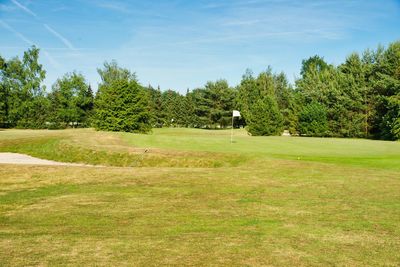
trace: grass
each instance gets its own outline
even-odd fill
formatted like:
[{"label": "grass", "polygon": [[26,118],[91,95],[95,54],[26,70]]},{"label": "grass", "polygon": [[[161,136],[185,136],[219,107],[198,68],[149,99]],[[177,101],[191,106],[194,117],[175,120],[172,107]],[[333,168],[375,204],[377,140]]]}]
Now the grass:
[{"label": "grass", "polygon": [[[329,265],[350,266],[398,266],[400,262],[400,214],[399,143],[364,140],[266,137],[249,137],[242,131],[235,132],[236,143],[229,144],[229,132],[185,129],[155,129],[152,135],[141,135],[95,132],[91,130],[37,131],[10,130],[0,132],[0,150],[21,152],[53,159],[67,159],[72,162],[100,163],[109,167],[96,168],[86,167],[0,165],[0,264],[6,266],[37,265],[88,265],[105,266],[126,265],[157,266],[162,265],[237,266],[325,266]],[[130,157],[145,150],[150,151],[139,167],[117,167],[130,165]],[[211,162],[219,160],[219,164],[201,164],[202,160]],[[100,154],[95,160],[88,155]],[[176,163],[184,159],[186,164]],[[123,165],[118,160],[127,160]]]},{"label": "grass", "polygon": [[105,133],[82,129],[84,130],[45,131],[27,131],[27,137],[21,136],[21,131],[7,131],[3,133],[4,138],[0,140],[0,151],[23,153],[46,159],[75,163],[84,163],[98,165],[128,167],[208,167],[236,166],[241,163],[246,162],[247,156],[236,153],[210,153],[198,151],[183,151],[154,148],[147,148],[133,147],[122,140],[119,133]]},{"label": "grass", "polygon": [[171,128],[169,129],[155,129],[153,135],[143,135],[121,134],[127,143],[136,147],[158,147],[166,149],[170,149],[190,151],[201,151],[233,153],[237,153],[258,158],[266,158],[302,160],[355,165],[368,167],[387,168],[400,170],[400,142],[393,142],[358,139],[318,138],[259,137],[250,137],[243,129],[234,131],[234,144],[229,145],[230,131],[213,131],[190,129],[179,129]]}]

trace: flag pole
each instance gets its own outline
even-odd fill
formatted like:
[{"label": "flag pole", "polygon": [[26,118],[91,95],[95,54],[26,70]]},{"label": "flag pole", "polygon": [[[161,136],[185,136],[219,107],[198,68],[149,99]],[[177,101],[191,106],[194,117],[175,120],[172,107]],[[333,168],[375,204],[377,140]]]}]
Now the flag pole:
[{"label": "flag pole", "polygon": [[231,133],[231,143],[233,143],[233,138],[234,122],[234,117],[239,117],[241,116],[239,111],[235,110],[233,110],[232,113],[232,118]]},{"label": "flag pole", "polygon": [[231,143],[233,143],[233,125],[234,117],[232,113],[232,121],[231,134]]}]

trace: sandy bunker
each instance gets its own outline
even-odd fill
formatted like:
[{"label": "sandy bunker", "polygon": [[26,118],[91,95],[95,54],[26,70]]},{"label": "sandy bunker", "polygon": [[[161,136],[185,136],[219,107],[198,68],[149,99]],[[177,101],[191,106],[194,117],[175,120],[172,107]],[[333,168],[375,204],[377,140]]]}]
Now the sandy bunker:
[{"label": "sandy bunker", "polygon": [[69,163],[59,162],[37,158],[28,155],[16,153],[12,153],[7,152],[3,153],[0,153],[0,164],[20,164],[41,165],[52,165],[73,166],[89,166],[84,164]]}]

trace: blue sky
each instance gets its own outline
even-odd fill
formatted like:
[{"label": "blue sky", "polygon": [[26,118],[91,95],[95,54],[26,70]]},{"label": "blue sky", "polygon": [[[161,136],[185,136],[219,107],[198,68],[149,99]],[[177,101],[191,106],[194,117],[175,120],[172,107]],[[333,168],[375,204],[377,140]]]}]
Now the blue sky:
[{"label": "blue sky", "polygon": [[114,59],[122,66],[134,71],[143,85],[159,85],[163,90],[172,89],[182,92],[202,86],[209,80],[224,78],[232,85],[238,84],[247,67],[255,73],[265,70],[270,64],[275,72],[284,71],[292,83],[298,76],[302,59],[317,54],[322,56],[330,63],[339,64],[352,52],[387,44],[400,39],[400,1],[384,0],[380,1],[354,0],[333,1],[329,0],[302,1],[286,0],[241,0],[155,1],[55,0],[0,0],[0,55],[7,58],[22,54],[32,43],[41,48],[41,60],[47,72],[45,83],[48,87],[64,74],[75,70],[83,74],[95,89],[99,80],[96,69],[106,61]]}]

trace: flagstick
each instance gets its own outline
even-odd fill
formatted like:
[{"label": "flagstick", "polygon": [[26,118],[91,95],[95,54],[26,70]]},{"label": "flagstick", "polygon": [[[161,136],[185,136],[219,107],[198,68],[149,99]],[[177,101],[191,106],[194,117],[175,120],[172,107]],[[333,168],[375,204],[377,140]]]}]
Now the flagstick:
[{"label": "flagstick", "polygon": [[232,122],[231,135],[231,143],[233,143],[233,125],[234,117],[232,114]]}]

